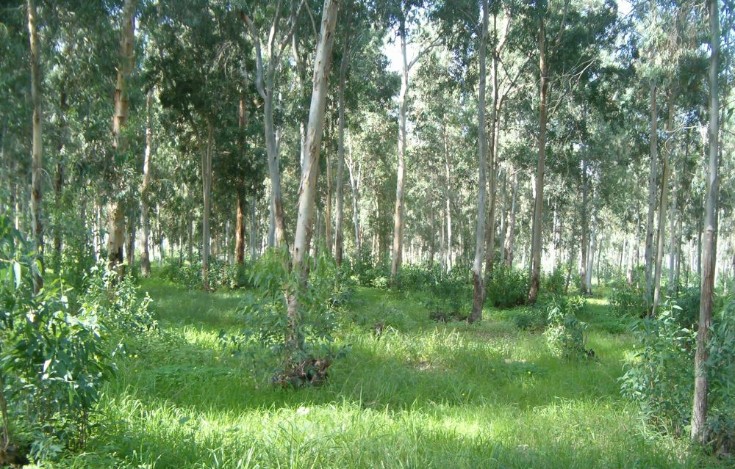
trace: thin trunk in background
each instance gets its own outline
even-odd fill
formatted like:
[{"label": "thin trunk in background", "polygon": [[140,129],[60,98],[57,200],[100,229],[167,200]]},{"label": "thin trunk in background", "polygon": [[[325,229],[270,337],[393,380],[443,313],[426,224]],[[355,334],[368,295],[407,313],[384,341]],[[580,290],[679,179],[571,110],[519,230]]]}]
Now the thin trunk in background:
[{"label": "thin trunk in background", "polygon": [[203,288],[206,292],[210,289],[209,278],[210,233],[210,221],[212,185],[212,157],[214,142],[214,126],[211,118],[207,116],[206,121],[207,131],[206,148],[202,155],[202,162],[201,167],[203,194],[203,200],[204,204],[202,218],[202,250],[201,254],[202,264],[202,274]]},{"label": "thin trunk in background", "polygon": [[548,75],[549,71],[546,54],[545,20],[542,16],[539,23],[538,41],[540,73],[539,106],[538,162],[537,162],[535,195],[531,250],[531,267],[530,286],[528,296],[528,304],[534,304],[538,296],[540,285],[542,240],[544,175],[545,171],[547,113],[548,87]]},{"label": "thin trunk in background", "polygon": [[397,274],[401,266],[402,260],[404,217],[405,160],[407,141],[407,108],[409,77],[409,66],[407,56],[407,45],[405,17],[402,15],[400,19],[399,30],[402,63],[401,84],[398,100],[399,111],[398,158],[396,178],[397,178],[395,207],[393,220],[394,224],[392,250],[391,273],[391,283],[395,283]]},{"label": "thin trunk in background", "polygon": [[31,221],[33,237],[36,251],[37,269],[32,269],[32,277],[34,294],[38,294],[43,287],[44,243],[42,217],[42,175],[43,167],[41,90],[40,63],[40,51],[37,30],[37,13],[34,0],[27,0],[27,13],[30,47],[31,89],[31,98],[33,107],[32,124],[32,153],[31,198],[30,204],[31,208]]},{"label": "thin trunk in background", "polygon": [[146,99],[146,119],[145,142],[143,173],[143,178],[141,186],[141,201],[140,205],[141,209],[141,223],[143,232],[141,258],[141,272],[144,277],[150,276],[150,256],[149,252],[150,222],[149,191],[151,175],[150,172],[150,165],[153,140],[152,123],[152,105],[153,89],[148,91]]},{"label": "thin trunk in background", "polygon": [[343,226],[344,210],[344,176],[345,154],[345,129],[346,125],[345,104],[345,97],[346,79],[349,62],[349,52],[348,41],[345,41],[343,48],[339,74],[338,91],[338,134],[336,203],[335,236],[335,257],[337,265],[341,266],[343,260],[344,242]]},{"label": "thin trunk in background", "polygon": [[483,262],[485,255],[486,216],[487,152],[486,105],[486,58],[488,27],[488,0],[482,0],[482,20],[481,33],[479,37],[479,73],[478,96],[478,178],[477,217],[475,231],[475,255],[472,269],[473,283],[473,304],[471,313],[468,319],[470,323],[482,320],[482,310],[485,298],[485,286],[483,274]]},{"label": "thin trunk in background", "polygon": [[658,157],[657,116],[656,86],[652,81],[650,91],[650,133],[649,137],[650,141],[650,163],[648,193],[648,209],[646,226],[645,265],[646,299],[651,305],[653,297],[653,266],[654,256],[653,251],[654,247],[653,243],[654,235],[654,221],[656,202],[657,163]]},{"label": "thin trunk in background", "polygon": [[666,124],[667,139],[665,143],[665,147],[662,164],[662,171],[658,217],[657,245],[656,250],[655,263],[654,288],[653,301],[650,314],[655,317],[657,307],[660,301],[661,287],[661,279],[662,273],[667,216],[668,194],[669,190],[668,185],[670,166],[669,168],[670,154],[672,149],[674,110],[674,91],[670,90],[668,100],[668,118]]}]

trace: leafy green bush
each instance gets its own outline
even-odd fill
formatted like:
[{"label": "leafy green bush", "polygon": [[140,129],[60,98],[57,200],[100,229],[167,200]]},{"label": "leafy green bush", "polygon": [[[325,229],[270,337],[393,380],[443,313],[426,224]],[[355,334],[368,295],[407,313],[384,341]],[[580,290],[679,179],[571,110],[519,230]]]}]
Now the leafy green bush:
[{"label": "leafy green bush", "polygon": [[[288,333],[287,307],[284,288],[289,284],[293,286],[299,283],[296,274],[288,271],[288,255],[284,250],[270,249],[262,256],[253,267],[250,280],[254,286],[254,290],[246,295],[239,309],[245,320],[246,327],[243,332],[244,341],[253,341],[267,346],[275,355],[280,356],[285,363],[292,365],[295,358],[285,346],[285,338]],[[307,287],[300,296],[300,315],[296,333],[304,341],[304,349],[299,351],[304,358],[332,356],[334,352],[331,347],[334,332],[338,324],[338,308],[351,296],[349,283],[345,279],[346,275],[338,269],[330,255],[322,254],[315,260],[309,259],[305,262],[314,262],[309,274]]]},{"label": "leafy green bush", "polygon": [[561,295],[565,293],[566,281],[566,276],[564,267],[561,265],[557,265],[554,269],[552,273],[544,278],[544,287],[547,292],[553,295]]},{"label": "leafy green bush", "polygon": [[547,307],[547,328],[544,334],[549,348],[553,356],[568,359],[577,359],[589,357],[592,353],[585,348],[585,333],[587,325],[577,319],[576,314],[584,304],[578,300],[569,301],[565,297],[555,296],[551,300]]},{"label": "leafy green bush", "polygon": [[544,308],[535,305],[531,307],[524,308],[518,311],[512,316],[512,320],[515,326],[519,329],[536,331],[545,329],[547,325],[547,313]]},{"label": "leafy green bush", "polygon": [[636,285],[630,286],[625,283],[620,283],[613,287],[610,298],[610,304],[614,313],[622,317],[642,317],[648,313],[649,309],[649,305],[645,295],[645,290],[641,287]]},{"label": "leafy green bush", "polygon": [[504,266],[497,266],[493,271],[492,276],[487,283],[486,292],[488,301],[494,306],[500,308],[508,308],[524,304],[526,300],[529,287],[529,281],[527,273]]},{"label": "leafy green bush", "polygon": [[[695,347],[695,332],[680,325],[681,308],[674,303],[668,302],[663,306],[658,318],[646,318],[637,323],[635,330],[639,343],[634,358],[626,364],[626,371],[621,379],[621,389],[624,396],[638,403],[646,420],[662,432],[681,435],[690,422],[694,377],[693,367]],[[714,316],[711,331],[707,367],[709,378],[709,411],[707,424],[712,446],[731,452],[735,447],[735,359],[735,300],[731,302]]]},{"label": "leafy green bush", "polygon": [[135,287],[130,279],[120,280],[111,273],[95,270],[85,278],[87,293],[79,297],[72,288],[61,287],[61,281],[48,282],[39,293],[33,294],[31,274],[36,267],[32,252],[20,233],[13,229],[6,217],[0,217],[0,355],[0,402],[7,411],[7,421],[3,414],[2,431],[17,443],[29,443],[31,458],[38,461],[55,459],[67,447],[81,447],[87,438],[89,427],[89,417],[99,397],[101,386],[114,370],[113,354],[119,347],[120,341],[138,332],[143,324],[149,329],[154,323],[148,311],[149,297],[138,300]]}]

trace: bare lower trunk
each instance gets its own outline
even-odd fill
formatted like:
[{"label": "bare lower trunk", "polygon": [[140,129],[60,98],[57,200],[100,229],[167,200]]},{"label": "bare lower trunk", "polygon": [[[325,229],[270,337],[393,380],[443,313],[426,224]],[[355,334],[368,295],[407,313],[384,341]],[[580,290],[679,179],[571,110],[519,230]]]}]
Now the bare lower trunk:
[{"label": "bare lower trunk", "polygon": [[39,264],[39,270],[32,269],[32,277],[34,294],[38,294],[43,287],[44,243],[42,217],[42,174],[43,168],[41,91],[40,62],[40,49],[36,23],[37,17],[36,8],[34,0],[27,0],[28,27],[30,40],[31,95],[33,105],[32,128],[32,171],[31,194],[31,224],[36,253],[35,257]]},{"label": "bare lower trunk", "polygon": [[202,229],[202,275],[203,287],[206,292],[210,289],[209,276],[210,235],[210,222],[211,202],[212,180],[212,157],[214,142],[214,127],[211,118],[207,118],[207,136],[206,147],[202,157],[202,170],[203,200]]},{"label": "bare lower trunk", "polygon": [[143,234],[141,250],[141,272],[144,277],[150,276],[149,234],[150,235],[149,199],[150,173],[150,166],[153,138],[152,134],[151,109],[153,91],[152,89],[147,93],[146,106],[147,110],[146,127],[145,135],[146,135],[144,155],[143,178],[141,189],[141,222]]},{"label": "bare lower trunk", "polygon": [[447,272],[453,268],[453,230],[451,208],[451,171],[449,149],[448,144],[447,125],[445,121],[443,132],[445,175],[445,185],[444,183],[445,201],[446,231],[446,259],[445,263]]},{"label": "bare lower trunk", "polygon": [[646,230],[645,263],[646,297],[648,302],[652,304],[653,292],[653,256],[654,220],[656,200],[657,162],[658,157],[657,144],[657,118],[656,87],[652,81],[650,93],[650,109],[651,113],[650,122],[650,165],[648,195],[648,210]]},{"label": "bare lower trunk", "polygon": [[[120,51],[120,61],[117,71],[117,76],[114,94],[114,102],[112,151],[112,160],[109,164],[110,168],[111,187],[113,191],[122,192],[118,186],[121,182],[114,160],[115,156],[124,150],[126,146],[123,135],[123,130],[127,122],[129,101],[126,89],[129,78],[134,66],[135,12],[138,0],[125,0],[122,11],[122,15]],[[125,228],[125,213],[117,194],[113,192],[108,207],[108,265],[111,269],[123,261],[122,250],[124,242]]]},{"label": "bare lower trunk", "polygon": [[403,231],[404,225],[404,198],[405,174],[405,157],[407,141],[407,109],[409,69],[408,65],[405,20],[401,18],[399,32],[402,56],[402,77],[399,98],[399,122],[397,178],[395,207],[393,220],[394,224],[392,250],[391,275],[391,282],[395,283],[397,274],[402,264]]},{"label": "bare lower trunk", "polygon": [[530,286],[528,296],[528,303],[534,304],[538,296],[540,286],[542,239],[543,211],[543,198],[545,163],[547,113],[548,67],[546,59],[545,28],[545,22],[542,17],[539,27],[538,39],[540,62],[540,93],[539,116],[538,157],[536,176],[536,190],[534,208],[531,253],[531,267]]},{"label": "bare lower trunk", "polygon": [[344,245],[343,223],[344,213],[344,176],[345,154],[345,129],[346,125],[345,106],[345,98],[346,76],[349,63],[349,51],[347,42],[345,42],[342,55],[342,61],[340,65],[338,96],[338,110],[339,114],[338,129],[337,175],[336,200],[335,239],[335,258],[338,266],[342,264]]},{"label": "bare lower trunk", "polygon": [[655,262],[654,290],[652,307],[650,315],[655,317],[657,307],[660,301],[662,268],[663,264],[664,246],[666,231],[668,192],[669,166],[670,154],[672,146],[672,130],[674,114],[674,94],[672,90],[669,94],[668,110],[669,114],[666,125],[666,130],[669,137],[666,141],[662,165],[662,171],[658,220],[657,242]]},{"label": "bare lower trunk", "polygon": [[581,237],[580,248],[581,246],[580,269],[580,276],[579,283],[581,291],[583,295],[588,293],[587,286],[587,277],[589,252],[588,248],[589,244],[588,198],[588,192],[587,161],[582,161],[582,199],[580,219]]},{"label": "bare lower trunk", "polygon": [[235,230],[235,259],[236,263],[241,265],[244,263],[245,249],[245,197],[242,193],[238,193],[237,198],[236,223]]},{"label": "bare lower trunk", "polygon": [[516,220],[516,210],[518,186],[518,176],[514,171],[513,178],[511,200],[511,206],[509,214],[508,229],[508,234],[505,240],[504,253],[504,258],[506,267],[513,267]]},{"label": "bare lower trunk", "polygon": [[706,365],[708,358],[709,331],[711,325],[714,294],[714,283],[716,268],[716,256],[718,221],[717,199],[718,195],[719,122],[718,67],[720,44],[718,0],[708,0],[710,27],[710,40],[712,50],[709,69],[710,91],[709,116],[709,160],[707,180],[707,191],[704,254],[701,283],[700,315],[696,342],[695,365],[695,379],[691,431],[691,439],[702,446],[708,442],[707,420],[708,404],[708,391],[709,385]]},{"label": "bare lower trunk", "polygon": [[349,150],[349,164],[348,168],[352,198],[352,211],[354,234],[356,255],[359,256],[362,250],[360,229],[359,202],[359,194],[361,174],[361,166],[358,162],[357,166],[352,158],[352,154]]},{"label": "bare lower trunk", "polygon": [[479,73],[478,96],[478,181],[477,216],[475,234],[475,255],[472,270],[474,291],[472,311],[467,321],[471,323],[481,321],[485,295],[485,289],[483,273],[483,265],[485,245],[486,225],[485,221],[486,211],[487,157],[486,106],[485,88],[486,84],[486,39],[488,31],[488,21],[487,0],[483,0],[482,5],[483,10],[482,17],[482,32],[479,38]]}]

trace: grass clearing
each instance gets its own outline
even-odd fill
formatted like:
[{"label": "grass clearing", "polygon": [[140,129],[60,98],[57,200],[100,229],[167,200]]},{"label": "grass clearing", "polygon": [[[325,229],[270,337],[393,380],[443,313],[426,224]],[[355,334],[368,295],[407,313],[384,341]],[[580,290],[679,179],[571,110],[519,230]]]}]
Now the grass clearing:
[{"label": "grass clearing", "polygon": [[[629,334],[610,331],[604,300],[591,301],[582,318],[591,324],[587,345],[596,351],[595,361],[562,362],[549,355],[543,335],[518,330],[506,317],[489,310],[480,325],[433,323],[418,296],[359,288],[337,340],[351,351],[331,367],[329,381],[321,388],[275,389],[268,384],[271,368],[254,349],[235,353],[221,344],[219,332],[237,333],[242,323],[236,311],[241,293],[193,293],[155,279],[142,284],[153,298],[163,333],[148,342],[139,341],[105,390],[94,436],[85,453],[63,463],[68,467],[106,467],[205,468],[306,467],[477,468],[712,467],[718,462],[693,451],[683,441],[645,433],[634,408],[621,399],[617,379],[622,373],[622,359],[633,343]],[[376,337],[372,325],[382,320],[387,327]]]}]

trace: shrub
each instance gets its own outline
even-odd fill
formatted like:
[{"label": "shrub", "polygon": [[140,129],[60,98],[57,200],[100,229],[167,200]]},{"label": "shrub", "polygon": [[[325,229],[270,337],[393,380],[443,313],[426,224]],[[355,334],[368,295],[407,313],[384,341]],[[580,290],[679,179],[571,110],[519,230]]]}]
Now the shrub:
[{"label": "shrub", "polygon": [[612,290],[610,298],[610,304],[614,313],[622,317],[642,317],[649,313],[649,305],[645,295],[645,289],[636,285],[630,286],[624,283],[615,286]]},{"label": "shrub", "polygon": [[486,286],[487,300],[494,306],[500,308],[508,308],[524,304],[526,300],[529,286],[528,275],[523,271],[504,266],[496,266]]},{"label": "shrub", "polygon": [[569,301],[565,297],[554,296],[547,307],[547,320],[548,326],[544,334],[549,348],[553,356],[568,359],[575,359],[586,358],[594,353],[585,349],[585,333],[587,325],[577,319],[576,314],[580,310],[584,303],[577,300]]},{"label": "shrub", "polygon": [[332,349],[333,334],[338,324],[337,310],[351,294],[349,284],[345,281],[346,274],[338,269],[330,255],[321,254],[316,260],[307,259],[306,262],[314,262],[309,275],[307,288],[300,295],[300,315],[296,333],[303,342],[303,349],[296,351],[286,349],[285,340],[289,328],[284,287],[289,284],[296,285],[299,281],[294,273],[287,270],[288,255],[284,250],[270,249],[264,254],[253,267],[250,280],[254,286],[254,290],[246,295],[239,309],[245,320],[246,327],[243,332],[244,341],[254,341],[264,345],[285,364],[285,369],[277,372],[275,381],[282,383],[289,380],[282,375],[290,370],[300,369],[297,365],[313,359],[324,359],[335,356],[338,352]]},{"label": "shrub", "polygon": [[522,309],[516,312],[512,317],[512,321],[517,328],[523,330],[531,330],[536,331],[545,329],[547,325],[547,313],[545,309],[534,305],[535,306]]},{"label": "shrub", "polygon": [[[662,432],[681,435],[690,422],[693,394],[694,372],[695,332],[681,325],[677,316],[681,314],[681,308],[670,302],[664,305],[658,318],[647,318],[638,322],[635,329],[639,343],[634,358],[626,364],[626,371],[621,379],[621,391],[624,396],[638,403],[644,418]],[[709,378],[709,394],[708,431],[713,447],[729,452],[735,449],[735,352],[735,302],[731,301],[726,307],[714,315],[711,331],[707,367]]]},{"label": "shrub", "polygon": [[547,292],[553,295],[561,295],[565,293],[566,281],[566,277],[563,266],[557,265],[551,274],[545,277],[544,282],[544,286]]}]

